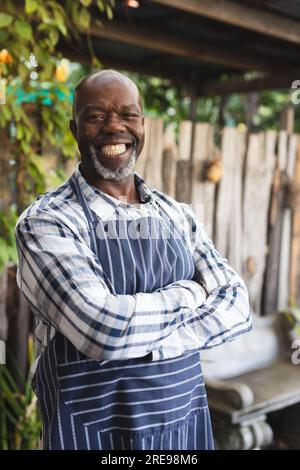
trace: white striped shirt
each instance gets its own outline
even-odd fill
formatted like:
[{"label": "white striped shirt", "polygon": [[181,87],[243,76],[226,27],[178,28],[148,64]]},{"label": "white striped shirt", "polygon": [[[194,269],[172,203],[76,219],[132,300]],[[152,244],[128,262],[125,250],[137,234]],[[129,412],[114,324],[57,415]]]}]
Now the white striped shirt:
[{"label": "white striped shirt", "polygon": [[[194,260],[195,274],[194,279],[177,281],[152,292],[136,292],[132,295],[116,295],[110,291],[103,275],[103,269],[91,247],[89,226],[76,196],[68,181],[55,190],[42,195],[20,216],[16,229],[19,264],[17,279],[18,285],[28,300],[37,320],[36,337],[45,349],[58,330],[68,338],[77,349],[92,359],[100,361],[141,357],[151,353],[154,360],[176,357],[189,350],[210,348],[231,340],[237,336],[251,329],[251,315],[247,290],[243,281],[229,265],[226,259],[222,258],[206,235],[204,228],[188,205],[180,203],[160,192],[147,186],[142,178],[135,173],[137,188],[143,203],[138,209],[99,191],[85,180],[77,165],[74,175],[91,210],[102,220],[109,220],[117,209],[122,218],[134,220],[142,216],[162,217],[158,210],[160,206],[184,235]],[[145,266],[145,273],[150,275],[152,266]],[[126,265],[121,267],[126,274]],[[167,224],[167,216],[163,222]]]}]

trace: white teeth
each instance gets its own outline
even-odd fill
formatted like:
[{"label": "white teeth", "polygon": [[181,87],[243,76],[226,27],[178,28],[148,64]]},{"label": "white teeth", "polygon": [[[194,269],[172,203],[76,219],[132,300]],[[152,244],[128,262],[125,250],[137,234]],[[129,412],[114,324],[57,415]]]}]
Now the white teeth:
[{"label": "white teeth", "polygon": [[126,150],[126,145],[124,144],[119,144],[117,145],[104,145],[101,149],[102,153],[105,155],[112,156],[119,155],[125,152]]}]

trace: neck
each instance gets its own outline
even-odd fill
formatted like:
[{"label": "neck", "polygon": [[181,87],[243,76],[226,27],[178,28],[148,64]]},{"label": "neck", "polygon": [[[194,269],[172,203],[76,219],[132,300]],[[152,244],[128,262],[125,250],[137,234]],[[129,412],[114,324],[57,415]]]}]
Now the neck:
[{"label": "neck", "polygon": [[134,173],[121,181],[114,181],[108,180],[91,173],[81,162],[79,168],[81,173],[86,180],[98,189],[103,192],[117,199],[122,200],[130,204],[135,204],[141,202],[135,186]]}]

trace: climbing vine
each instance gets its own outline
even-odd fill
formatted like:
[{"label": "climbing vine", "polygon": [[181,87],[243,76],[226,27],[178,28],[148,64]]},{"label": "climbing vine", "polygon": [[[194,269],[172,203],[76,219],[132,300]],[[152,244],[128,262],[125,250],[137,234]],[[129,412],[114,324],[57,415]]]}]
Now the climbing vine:
[{"label": "climbing vine", "polygon": [[[62,1],[50,0],[23,0],[18,2],[10,0],[2,0],[0,8],[0,138],[2,149],[0,174],[3,181],[0,182],[0,193],[6,187],[12,197],[0,197],[0,211],[2,215],[0,225],[0,268],[7,260],[15,258],[11,241],[11,228],[9,221],[15,222],[15,214],[21,212],[38,193],[43,193],[46,187],[47,172],[44,168],[42,158],[44,149],[51,147],[59,148],[63,159],[72,158],[76,153],[74,141],[68,129],[68,122],[71,112],[72,92],[68,86],[69,64],[62,54],[60,45],[62,40],[69,42],[76,40],[86,40],[89,46],[90,61],[93,66],[101,66],[93,52],[89,35],[89,28],[92,22],[100,27],[101,23],[93,18],[101,13],[112,20],[113,14],[114,0],[66,0]],[[58,167],[56,173],[56,184],[64,179],[63,170]]]}]

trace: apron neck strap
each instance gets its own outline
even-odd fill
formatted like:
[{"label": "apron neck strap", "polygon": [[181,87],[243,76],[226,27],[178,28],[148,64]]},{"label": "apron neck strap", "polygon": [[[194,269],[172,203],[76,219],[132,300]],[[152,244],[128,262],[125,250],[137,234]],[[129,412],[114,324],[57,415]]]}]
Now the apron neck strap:
[{"label": "apron neck strap", "polygon": [[91,210],[85,198],[78,182],[73,174],[70,178],[69,182],[81,205],[89,225],[91,242],[93,251],[99,260],[98,245],[96,240],[95,227],[95,222],[97,222],[96,217]]}]

